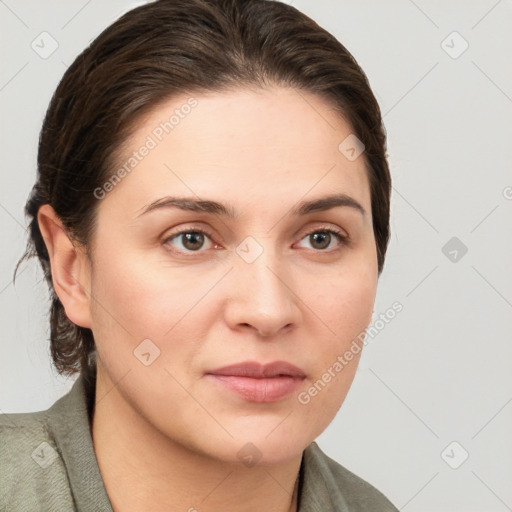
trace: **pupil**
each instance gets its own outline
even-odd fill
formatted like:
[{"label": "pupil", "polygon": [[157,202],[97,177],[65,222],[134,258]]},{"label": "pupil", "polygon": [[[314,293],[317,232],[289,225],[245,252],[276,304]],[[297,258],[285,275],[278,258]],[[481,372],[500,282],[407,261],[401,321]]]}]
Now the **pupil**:
[{"label": "pupil", "polygon": [[[191,249],[196,249],[202,246],[202,239],[201,241],[202,234],[195,232],[193,233],[188,233],[184,234],[186,241],[184,245],[188,248]],[[199,237],[199,241],[198,243],[197,237]],[[187,245],[191,242],[191,246]]]},{"label": "pupil", "polygon": [[[330,234],[328,233],[316,233],[312,235],[311,235],[315,241],[316,242],[317,242],[319,237],[320,237],[320,241],[321,249],[328,247],[330,240]],[[327,243],[322,243],[322,238],[324,242],[327,241]]]}]

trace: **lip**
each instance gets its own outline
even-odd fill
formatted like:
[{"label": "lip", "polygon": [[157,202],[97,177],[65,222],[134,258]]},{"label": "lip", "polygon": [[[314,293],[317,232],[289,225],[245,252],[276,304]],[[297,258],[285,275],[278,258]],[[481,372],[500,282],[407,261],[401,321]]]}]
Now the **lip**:
[{"label": "lip", "polygon": [[208,372],[208,374],[230,376],[234,376],[256,378],[270,378],[284,376],[303,378],[306,376],[304,372],[301,369],[294,365],[285,361],[277,361],[265,364],[254,361],[247,361],[227,366]]},{"label": "lip", "polygon": [[299,368],[284,361],[278,361],[263,365],[253,360],[224,367],[208,372],[207,377],[214,380],[225,388],[235,392],[246,400],[255,402],[264,403],[274,402],[282,399],[294,392],[301,384],[307,375]]}]

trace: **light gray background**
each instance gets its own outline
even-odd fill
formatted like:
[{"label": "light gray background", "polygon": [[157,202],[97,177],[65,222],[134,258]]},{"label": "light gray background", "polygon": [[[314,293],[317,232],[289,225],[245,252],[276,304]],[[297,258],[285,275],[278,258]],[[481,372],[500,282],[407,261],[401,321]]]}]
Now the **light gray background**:
[{"label": "light gray background", "polygon": [[[366,346],[354,384],[338,416],[317,440],[326,453],[378,487],[402,510],[421,512],[497,512],[512,510],[512,392],[511,371],[512,247],[510,234],[512,225],[512,84],[512,1],[366,0],[288,1],[335,35],[351,51],[366,72],[383,111],[389,138],[389,154],[394,184],[392,202],[392,239],[374,310],[377,316],[399,300],[404,309]],[[69,389],[73,381],[58,377],[51,365],[48,348],[47,289],[36,261],[23,265],[15,287],[11,283],[13,269],[25,246],[26,237],[23,207],[35,179],[37,142],[43,116],[56,85],[69,64],[95,36],[122,13],[144,2],[84,0],[0,0],[0,54],[1,158],[0,215],[3,245],[0,263],[0,308],[2,315],[0,374],[0,412],[34,411],[46,408]],[[56,51],[44,60],[30,46],[45,30],[59,43]],[[452,237],[457,237],[456,246],[441,250]],[[456,469],[461,462],[466,450],[470,457]],[[461,244],[468,248],[462,256]]]}]

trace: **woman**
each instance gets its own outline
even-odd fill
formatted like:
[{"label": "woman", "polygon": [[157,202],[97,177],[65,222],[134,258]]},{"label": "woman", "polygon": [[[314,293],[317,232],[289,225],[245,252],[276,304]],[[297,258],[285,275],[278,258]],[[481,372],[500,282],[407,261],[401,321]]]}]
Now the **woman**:
[{"label": "woman", "polygon": [[396,511],[383,494],[324,454],[314,441],[335,417],[351,385],[372,311],[389,235],[390,176],[386,159],[386,141],[380,111],[362,69],[335,38],[293,7],[266,0],[161,0],[130,11],[103,32],[69,67],[55,93],[43,124],[38,155],[38,178],[25,210],[30,218],[30,238],[26,256],[38,255],[51,290],[51,350],[56,368],[63,374],[80,373],[71,391],[47,411],[2,416],[1,510],[134,510],[325,511]]}]

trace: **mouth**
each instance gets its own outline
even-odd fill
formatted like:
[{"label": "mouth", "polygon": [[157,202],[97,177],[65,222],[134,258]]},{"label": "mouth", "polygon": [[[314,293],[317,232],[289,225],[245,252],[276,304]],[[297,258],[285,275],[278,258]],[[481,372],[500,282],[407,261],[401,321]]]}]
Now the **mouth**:
[{"label": "mouth", "polygon": [[275,402],[286,397],[295,391],[307,376],[300,368],[287,362],[278,361],[264,365],[257,362],[249,361],[216,369],[207,373],[207,377],[214,380],[230,392],[235,392],[244,399],[248,401],[263,403]]},{"label": "mouth", "polygon": [[242,377],[259,378],[263,379],[267,378],[284,377],[290,377],[305,378],[306,376],[302,370],[293,364],[283,361],[277,361],[263,365],[257,362],[252,361],[248,361],[227,366],[210,371],[207,373],[212,375],[235,376]]}]

